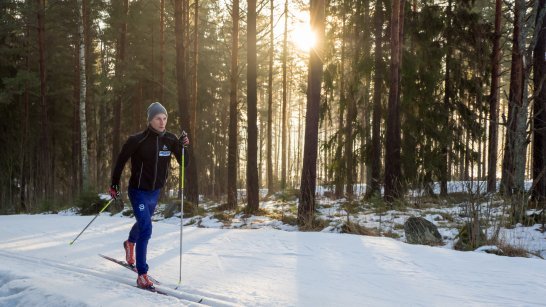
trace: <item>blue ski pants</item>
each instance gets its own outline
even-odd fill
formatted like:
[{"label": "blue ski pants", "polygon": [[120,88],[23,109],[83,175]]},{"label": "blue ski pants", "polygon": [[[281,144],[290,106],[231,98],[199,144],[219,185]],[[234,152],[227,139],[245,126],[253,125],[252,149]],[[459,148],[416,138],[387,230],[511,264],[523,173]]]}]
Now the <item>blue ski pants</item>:
[{"label": "blue ski pants", "polygon": [[135,217],[137,221],[133,226],[129,234],[128,242],[136,243],[136,267],[139,275],[147,273],[148,269],[148,266],[146,262],[147,246],[152,233],[152,224],[151,217],[152,217],[160,195],[160,189],[149,191],[132,188],[128,188],[128,195],[131,202]]}]

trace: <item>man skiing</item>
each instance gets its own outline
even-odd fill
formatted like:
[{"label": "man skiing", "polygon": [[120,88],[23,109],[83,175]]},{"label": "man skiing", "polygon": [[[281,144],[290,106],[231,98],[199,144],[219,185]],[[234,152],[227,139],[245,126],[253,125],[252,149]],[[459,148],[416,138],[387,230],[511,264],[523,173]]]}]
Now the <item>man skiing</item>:
[{"label": "man skiing", "polygon": [[[128,189],[128,195],[137,221],[133,226],[129,234],[128,240],[123,242],[126,255],[126,260],[129,265],[136,266],[138,272],[137,287],[149,289],[154,287],[148,276],[148,266],[146,262],[147,246],[152,233],[152,225],[151,220],[160,195],[160,192],[166,181],[172,152],[180,165],[181,161],[182,146],[187,146],[190,142],[184,132],[179,139],[173,134],[166,131],[166,127],[168,116],[166,109],[158,102],[154,102],[147,108],[147,128],[143,132],[130,136],[122,147],[113,170],[110,191],[110,195],[114,198],[120,197],[120,178],[124,167],[129,158],[131,159],[131,174]],[[189,162],[187,151],[185,151],[185,168]],[[136,261],[135,258],[135,244],[136,246]]]}]

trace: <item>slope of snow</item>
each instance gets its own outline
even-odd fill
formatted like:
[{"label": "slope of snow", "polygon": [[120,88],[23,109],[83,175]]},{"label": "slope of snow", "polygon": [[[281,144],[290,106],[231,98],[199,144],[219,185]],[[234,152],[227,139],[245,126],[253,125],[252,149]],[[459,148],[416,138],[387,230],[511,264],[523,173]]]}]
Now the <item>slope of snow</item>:
[{"label": "slope of snow", "polygon": [[184,227],[182,282],[178,290],[174,290],[179,279],[179,223],[154,223],[154,231],[149,247],[150,274],[163,283],[159,288],[172,295],[167,297],[134,288],[136,274],[124,268],[99,257],[99,253],[122,259],[123,255],[122,245],[134,220],[122,217],[101,216],[72,246],[68,244],[92,218],[88,216],[33,215],[0,216],[0,306],[166,306],[195,305],[201,298],[203,304],[215,306],[399,306],[403,305],[442,306],[478,305],[483,306],[538,306],[546,304],[546,262],[538,259],[512,258],[469,252],[465,253],[444,249],[410,245],[392,239],[329,233],[289,232],[270,229],[212,229],[193,227]]}]

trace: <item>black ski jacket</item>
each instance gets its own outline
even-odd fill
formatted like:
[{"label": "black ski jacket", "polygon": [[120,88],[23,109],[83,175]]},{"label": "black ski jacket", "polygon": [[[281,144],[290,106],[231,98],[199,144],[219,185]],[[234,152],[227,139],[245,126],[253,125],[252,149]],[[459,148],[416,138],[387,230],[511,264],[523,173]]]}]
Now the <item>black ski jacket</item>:
[{"label": "black ski jacket", "polygon": [[[129,158],[131,158],[131,176],[129,182],[129,187],[144,190],[155,190],[163,187],[167,178],[172,152],[180,165],[181,161],[182,144],[176,136],[170,132],[160,133],[148,128],[140,133],[130,136],[123,146],[118,156],[112,175],[112,185],[119,185],[122,172],[125,165]],[[189,156],[187,150],[185,150],[184,161],[187,167],[189,160]]]}]

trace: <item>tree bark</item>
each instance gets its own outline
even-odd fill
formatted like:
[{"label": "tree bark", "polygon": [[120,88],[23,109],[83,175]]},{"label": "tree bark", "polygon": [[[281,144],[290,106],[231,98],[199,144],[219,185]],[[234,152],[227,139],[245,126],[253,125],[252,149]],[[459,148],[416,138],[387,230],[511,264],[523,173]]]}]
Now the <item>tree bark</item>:
[{"label": "tree bark", "polygon": [[314,221],[315,201],[316,177],[316,166],[317,156],[319,116],[321,93],[321,86],[323,71],[323,51],[325,24],[325,0],[310,0],[310,13],[311,29],[316,33],[317,37],[316,47],[310,50],[310,54],[308,76],[307,101],[305,132],[305,142],[303,156],[303,162],[300,189],[300,196],[298,210],[298,224],[301,226],[312,226]]},{"label": "tree bark", "polygon": [[82,6],[83,14],[82,18],[83,26],[83,35],[85,50],[85,72],[86,80],[85,103],[86,125],[87,129],[88,173],[88,183],[90,187],[97,187],[99,178],[97,170],[98,168],[98,161],[101,157],[97,155],[97,146],[98,140],[97,135],[96,112],[96,102],[93,98],[94,96],[95,64],[95,53],[94,34],[92,22],[92,11],[93,7],[90,3],[90,0],[82,0]]},{"label": "tree bark", "polygon": [[446,137],[450,133],[450,119],[449,121],[451,106],[451,102],[453,94],[452,91],[451,72],[452,51],[453,53],[451,34],[452,36],[452,21],[453,17],[452,10],[452,0],[449,0],[446,13],[447,17],[446,42],[447,49],[446,54],[444,86],[444,102],[445,116],[443,121],[444,135],[445,139],[442,142],[442,160],[440,168],[440,195],[447,196],[447,182],[449,178],[449,172],[448,163],[450,143],[450,138]]},{"label": "tree bark", "polygon": [[[19,199],[21,212],[29,213],[29,208],[27,188],[27,180],[29,156],[28,144],[30,123],[29,119],[30,105],[30,98],[28,81],[25,81],[23,97],[23,127],[21,137],[21,146],[20,157],[21,161],[20,172],[20,181],[21,183]],[[30,38],[30,24],[28,19],[25,19],[25,41],[24,45],[25,49],[25,69],[28,73],[30,70],[30,50],[29,46]]]},{"label": "tree bark", "polygon": [[[199,187],[198,164],[199,162],[195,153],[199,151],[199,138],[197,135],[196,123],[197,119],[196,108],[197,110],[197,96],[198,86],[197,77],[198,55],[198,16],[199,1],[195,0],[194,15],[195,30],[194,39],[194,61],[192,69],[192,95],[186,112],[189,114],[189,121],[188,130],[184,129],[184,120],[182,126],[183,130],[187,131],[188,135],[193,142],[193,148],[189,150],[189,157],[191,162],[188,166],[186,180],[187,178],[187,200],[193,204],[198,205],[199,199]],[[188,38],[187,42],[189,47],[189,2],[185,0],[187,12],[186,11],[187,19],[186,25],[185,27]]]},{"label": "tree bark", "polygon": [[238,46],[239,24],[239,0],[233,0],[232,17],[233,24],[232,29],[231,63],[230,88],[229,134],[228,163],[227,185],[228,203],[229,208],[234,209],[237,204],[237,160],[238,144],[237,140],[238,132],[238,119],[237,96],[238,74]]},{"label": "tree bark", "polygon": [[[109,121],[109,115],[111,111],[110,105],[104,103],[98,104],[98,116],[99,121],[98,128],[98,139],[103,140],[97,143],[97,155],[99,158],[98,162],[99,166],[97,170],[98,174],[98,178],[107,178],[108,174],[107,159],[104,159],[107,153],[107,148],[109,147],[107,142],[111,141],[109,138],[110,128],[108,127]],[[108,49],[107,44],[101,41],[100,54],[100,70],[101,78],[107,80],[109,71],[108,66]]]},{"label": "tree bark", "polygon": [[268,88],[268,107],[267,130],[267,176],[268,194],[273,194],[274,192],[273,172],[272,159],[272,139],[273,111],[272,104],[273,106],[273,59],[274,37],[274,1],[270,0],[270,36],[269,57]]},{"label": "tree bark", "polygon": [[[187,34],[187,12],[183,11],[189,7],[184,2],[187,0],[175,0],[175,34],[176,56],[176,66],[178,103],[180,118],[181,130],[186,132],[191,141],[194,133],[191,127],[192,120],[188,87],[187,72]],[[194,205],[198,205],[198,182],[197,171],[194,150],[188,150],[191,163],[188,166],[185,186],[186,200]]]},{"label": "tree bark", "polygon": [[380,195],[381,167],[381,141],[380,137],[381,121],[381,93],[383,78],[383,68],[382,55],[383,51],[382,46],[383,9],[381,0],[376,0],[375,9],[375,44],[374,69],[375,73],[374,78],[373,111],[372,136],[371,161],[371,185],[367,196]]},{"label": "tree bark", "polygon": [[112,161],[116,161],[118,155],[120,151],[121,141],[121,112],[124,89],[123,82],[126,40],[127,27],[127,23],[126,19],[128,14],[128,0],[119,0],[115,2],[118,4],[118,9],[121,10],[120,15],[121,20],[119,23],[119,36],[116,49],[116,61],[115,74],[118,87],[116,90],[116,95],[113,112],[114,118],[113,117],[114,122],[113,137]]},{"label": "tree bark", "polygon": [[489,137],[488,160],[488,168],[487,191],[488,193],[492,193],[496,192],[496,182],[498,139],[498,119],[499,103],[501,54],[500,49],[501,26],[502,10],[502,0],[496,0],[495,17],[495,30],[493,39],[492,68],[490,93],[489,102],[489,113],[490,118],[489,125]]},{"label": "tree bark", "polygon": [[[357,104],[360,99],[361,73],[359,70],[360,52],[360,30],[362,26],[358,21],[362,18],[361,14],[363,5],[359,0],[355,4],[356,8],[355,11],[356,15],[354,18],[352,26],[353,28],[352,50],[353,54],[352,69],[352,75],[351,82],[349,86],[350,92],[348,101],[347,112],[346,140],[345,144],[346,178],[346,192],[348,199],[352,199],[354,195],[353,187],[354,183],[355,165],[353,150],[354,141],[353,138],[353,129],[358,113]],[[362,138],[364,141],[365,137]]]},{"label": "tree bark", "polygon": [[281,143],[282,141],[281,160],[281,190],[285,191],[287,183],[287,140],[287,85],[287,55],[288,51],[287,46],[287,36],[288,28],[287,30],[288,18],[288,0],[285,0],[284,9],[284,22],[283,45],[282,74],[283,78],[282,85],[282,117],[281,122],[282,136]]},{"label": "tree bark", "polygon": [[165,37],[164,33],[165,23],[165,0],[160,0],[160,56],[159,63],[160,61],[159,84],[159,98],[161,103],[165,103],[165,94],[164,96],[165,83],[164,79],[165,73]]},{"label": "tree bark", "polygon": [[247,109],[247,175],[246,179],[247,193],[247,205],[246,210],[251,213],[256,212],[259,206],[259,193],[258,180],[257,157],[257,143],[258,139],[257,130],[257,74],[256,23],[256,0],[248,0],[247,31]]},{"label": "tree bark", "polygon": [[43,191],[41,197],[44,199],[51,199],[53,192],[53,176],[52,161],[53,157],[51,145],[51,138],[49,128],[49,120],[48,111],[46,69],[45,54],[46,50],[45,43],[45,0],[37,0],[37,13],[39,62],[40,95],[41,117],[41,139],[39,149],[39,153],[40,157],[39,161],[41,174],[39,174],[39,190]]},{"label": "tree bark", "polygon": [[503,194],[510,197],[514,192],[517,193],[523,192],[523,180],[519,181],[520,173],[524,171],[525,151],[522,152],[522,146],[526,138],[525,127],[521,136],[521,128],[526,126],[526,106],[522,105],[523,99],[524,70],[523,67],[523,50],[521,34],[524,12],[524,1],[520,0],[516,0],[515,7],[512,54],[509,100],[509,110],[506,134],[505,152],[503,162],[503,171],[501,185]]},{"label": "tree bark", "polygon": [[[198,33],[199,29],[199,0],[194,0],[194,21],[193,52],[194,54],[192,70],[192,90],[191,117],[191,129],[196,135],[196,126],[197,114],[196,112],[197,108],[198,86],[198,75],[199,53],[198,47],[199,37]],[[197,139],[194,139],[194,148],[196,144]]]},{"label": "tree bark", "polygon": [[334,193],[336,199],[342,198],[343,196],[345,174],[344,174],[346,163],[345,157],[343,153],[345,129],[345,111],[347,102],[345,84],[345,68],[346,46],[347,41],[346,26],[346,13],[345,2],[341,5],[342,15],[342,35],[339,76],[339,108],[338,127],[335,162],[334,161],[335,177],[335,188]]},{"label": "tree bark", "polygon": [[386,201],[390,202],[401,197],[402,193],[401,170],[401,149],[400,106],[400,73],[401,47],[402,42],[400,40],[401,27],[400,18],[403,12],[403,6],[404,0],[394,0],[392,4],[391,31],[391,68],[390,85],[386,134],[385,171],[385,182],[384,197]]},{"label": "tree bark", "polygon": [[546,0],[540,0],[537,16],[535,30],[538,34],[538,39],[533,52],[533,65],[534,77],[533,81],[534,89],[534,102],[533,135],[534,139],[533,144],[533,171],[534,187],[532,194],[535,201],[543,203],[546,201],[546,80],[546,18],[543,13],[546,9]]},{"label": "tree bark", "polygon": [[80,79],[80,60],[79,55],[80,51],[79,40],[79,36],[74,37],[74,70],[73,93],[72,102],[73,100],[72,125],[72,130],[71,134],[72,142],[72,159],[71,164],[73,177],[70,197],[75,198],[80,193],[82,188],[81,173],[81,147],[80,143],[81,137],[80,129],[81,127],[79,122],[80,116],[79,117],[80,88],[81,84]]},{"label": "tree bark", "polygon": [[79,14],[80,17],[79,22],[79,63],[80,85],[79,106],[80,138],[82,169],[81,169],[83,189],[85,192],[89,187],[89,159],[88,152],[86,110],[86,93],[87,89],[86,76],[86,55],[84,33],[84,7],[83,0],[78,0]]}]

